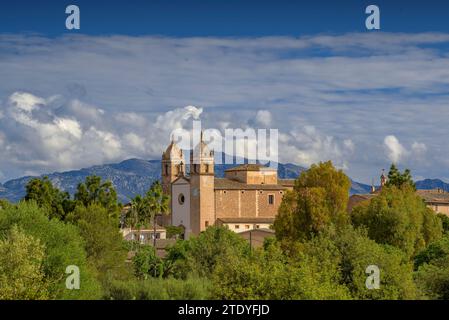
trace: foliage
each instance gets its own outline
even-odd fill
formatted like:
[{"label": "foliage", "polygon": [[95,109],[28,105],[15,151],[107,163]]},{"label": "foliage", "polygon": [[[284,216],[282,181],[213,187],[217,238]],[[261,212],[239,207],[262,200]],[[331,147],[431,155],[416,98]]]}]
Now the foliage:
[{"label": "foliage", "polygon": [[[416,297],[416,288],[413,282],[412,271],[412,266],[406,257],[399,249],[378,244],[366,236],[365,232],[349,226],[337,229],[331,227],[324,230],[310,240],[292,243],[296,248],[291,250],[289,255],[276,243],[267,244],[266,248],[257,250],[251,255],[243,257],[232,256],[219,260],[213,274],[213,296],[218,299],[412,299]],[[370,265],[377,265],[380,269],[380,289],[370,290],[366,288],[366,268]]]},{"label": "foliage", "polygon": [[185,232],[184,227],[180,226],[166,226],[167,238],[172,239],[170,238],[175,238],[177,239],[181,237],[184,233]]},{"label": "foliage", "polygon": [[92,204],[87,207],[81,206],[77,206],[73,213],[67,219],[79,228],[81,237],[83,237],[88,260],[94,265],[98,273],[100,279],[111,278],[123,278],[129,276],[128,268],[124,265],[127,256],[127,252],[123,242],[123,237],[116,224],[116,220],[108,215],[108,210],[97,204]]},{"label": "foliage", "polygon": [[232,256],[239,257],[249,254],[250,249],[248,243],[235,233],[224,227],[211,226],[197,236],[193,237],[186,241],[179,240],[177,244],[169,249],[166,259],[166,268],[179,277],[186,278],[190,272],[199,277],[207,277],[211,275],[218,260],[222,258],[227,258]]},{"label": "foliage", "polygon": [[441,220],[442,224],[443,232],[445,233],[449,233],[449,217],[446,215],[440,213],[436,216]]},{"label": "foliage", "polygon": [[157,256],[155,250],[152,246],[148,245],[141,245],[133,258],[133,262],[135,274],[139,279],[147,279],[150,277],[162,277],[164,274],[164,264],[162,259]]},{"label": "foliage", "polygon": [[34,178],[29,181],[26,186],[26,194],[23,200],[30,201],[35,201],[40,207],[45,209],[45,211],[49,212],[49,216],[52,218],[54,217],[64,221],[65,216],[73,209],[74,203],[70,199],[70,195],[66,192],[62,192],[58,189],[54,187],[48,177],[41,178]]},{"label": "foliage", "polygon": [[411,173],[409,169],[405,169],[403,173],[401,173],[395,165],[396,164],[392,164],[389,171],[388,175],[388,179],[386,185],[389,186],[395,186],[397,187],[408,186],[415,190],[416,190],[416,187],[414,182],[413,181]]},{"label": "foliage", "polygon": [[447,233],[443,238],[431,244],[424,250],[415,257],[415,267],[417,270],[415,276],[417,284],[420,289],[423,296],[427,298],[436,299],[449,299],[449,236]]},{"label": "foliage", "polygon": [[[56,299],[95,299],[101,297],[101,289],[97,281],[94,276],[94,272],[87,262],[86,253],[84,247],[84,242],[77,227],[60,221],[56,219],[48,220],[48,213],[34,202],[22,202],[15,206],[11,206],[0,211],[0,230],[7,233],[15,224],[24,232],[35,239],[39,239],[40,243],[45,247],[45,256],[42,266],[45,277],[50,284],[48,288],[49,298]],[[65,270],[68,265],[75,265],[80,268],[81,276],[81,285],[80,290],[70,290],[66,289],[65,282],[66,277]]]},{"label": "foliage", "polygon": [[140,239],[140,230],[144,227],[149,227],[151,223],[156,224],[156,215],[161,214],[167,214],[169,211],[169,197],[163,193],[162,187],[159,181],[155,181],[147,192],[144,197],[137,195],[131,202],[131,209],[127,211],[124,218],[125,226],[138,230],[138,239]]},{"label": "foliage", "polygon": [[43,269],[43,263],[45,255],[45,247],[41,244],[39,240],[25,234],[15,225],[8,231],[7,237],[3,240],[0,239],[0,300],[26,300],[30,299],[33,300],[48,299],[49,295],[48,291],[49,283],[45,276]]},{"label": "foliage", "polygon": [[424,298],[433,299],[440,299],[449,300],[449,258],[447,255],[445,258],[439,259],[429,264],[425,264],[418,269],[415,276],[417,285],[421,292]]},{"label": "foliage", "polygon": [[330,161],[326,162],[321,162],[317,165],[312,165],[310,169],[301,173],[295,184],[294,190],[285,194],[274,223],[274,228],[278,239],[287,239],[296,240],[309,239],[315,234],[324,229],[330,224],[343,225],[348,222],[346,210],[351,182],[349,178],[344,174],[342,170],[336,170]]},{"label": "foliage", "polygon": [[367,228],[369,237],[379,243],[392,245],[403,250],[409,257],[413,256],[424,248],[428,244],[438,239],[442,236],[442,227],[440,219],[438,219],[432,210],[428,208],[421,198],[417,195],[412,187],[405,185],[399,188],[393,185],[388,187],[383,188],[380,194],[368,202],[355,207],[352,212],[352,221],[355,226],[362,226]]},{"label": "foliage", "polygon": [[190,278],[182,280],[171,278],[165,279],[153,278],[149,278],[145,280],[117,281],[111,282],[107,294],[104,298],[115,300],[202,300],[210,298],[210,281],[204,278]]},{"label": "foliage", "polygon": [[[305,245],[305,253],[317,257],[320,261],[323,257],[338,251],[340,269],[342,281],[350,291],[353,298],[358,299],[414,299],[416,296],[416,288],[414,284],[412,275],[413,267],[404,253],[399,249],[386,245],[379,244],[368,238],[364,230],[354,229],[351,225],[336,231],[332,229],[327,230],[315,239]],[[366,278],[367,280],[366,268],[371,265],[376,265],[380,271],[380,288],[371,290],[366,288]]]},{"label": "foliage", "polygon": [[243,257],[230,256],[219,260],[213,274],[213,297],[217,299],[350,299],[349,290],[340,284],[340,276],[338,272],[338,264],[331,260],[321,260],[311,256],[303,256],[296,261],[288,258],[277,245],[271,244],[265,249],[255,250],[251,255]]},{"label": "foliage", "polygon": [[432,243],[426,248],[422,251],[417,254],[414,260],[416,269],[425,264],[428,264],[446,257],[449,256],[449,235],[446,235],[438,241]]},{"label": "foliage", "polygon": [[111,217],[117,218],[118,216],[119,209],[116,191],[111,181],[102,181],[101,177],[97,176],[87,176],[84,183],[78,184],[76,193],[75,194],[75,201],[80,204],[84,205],[86,207],[93,204],[97,204],[107,209]]}]

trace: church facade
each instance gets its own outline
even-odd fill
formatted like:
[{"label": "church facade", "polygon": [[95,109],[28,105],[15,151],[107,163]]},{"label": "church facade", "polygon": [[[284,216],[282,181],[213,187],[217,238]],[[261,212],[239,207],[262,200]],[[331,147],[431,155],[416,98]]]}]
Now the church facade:
[{"label": "church facade", "polygon": [[273,223],[283,196],[286,191],[293,188],[294,180],[278,178],[277,170],[258,164],[243,164],[227,170],[224,178],[215,177],[214,166],[214,153],[201,138],[200,143],[190,152],[190,166],[189,174],[186,173],[185,161],[183,151],[172,141],[162,156],[162,185],[165,193],[170,194],[171,204],[171,212],[168,223],[175,226],[183,226],[185,230],[185,237],[198,234],[211,225],[225,225],[235,232],[243,232],[255,229],[267,229]]}]

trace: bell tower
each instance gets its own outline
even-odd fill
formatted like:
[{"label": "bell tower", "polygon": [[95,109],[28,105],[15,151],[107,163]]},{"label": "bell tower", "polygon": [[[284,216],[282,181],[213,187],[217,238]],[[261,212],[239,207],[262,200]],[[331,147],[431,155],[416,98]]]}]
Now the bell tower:
[{"label": "bell tower", "polygon": [[383,168],[382,171],[380,178],[380,188],[381,188],[385,186],[387,182],[387,178],[385,174],[385,170]]},{"label": "bell tower", "polygon": [[191,152],[190,157],[190,195],[191,199],[190,204],[190,213],[191,231],[194,235],[199,233],[215,223],[215,204],[214,181],[214,151],[209,150],[208,146],[203,140],[203,133],[201,132],[200,141]]},{"label": "bell tower", "polygon": [[185,175],[185,166],[183,154],[182,150],[178,147],[174,141],[171,141],[170,145],[168,146],[166,150],[162,155],[161,167],[162,187],[165,194],[171,196],[171,183],[179,177]]}]

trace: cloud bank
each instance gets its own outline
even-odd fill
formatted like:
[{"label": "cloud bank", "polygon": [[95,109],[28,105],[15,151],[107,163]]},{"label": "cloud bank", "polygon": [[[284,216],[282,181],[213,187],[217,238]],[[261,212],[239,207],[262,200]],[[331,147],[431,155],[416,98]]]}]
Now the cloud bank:
[{"label": "cloud bank", "polygon": [[279,157],[281,161],[307,165],[317,161],[330,159],[356,179],[368,182],[392,162],[411,168],[417,176],[449,178],[449,151],[446,146],[447,124],[449,117],[449,35],[438,33],[406,34],[372,33],[292,37],[236,38],[185,38],[106,36],[100,37],[79,35],[48,38],[35,35],[0,35],[0,170],[3,174],[3,180],[24,174],[70,169],[133,157],[158,158],[168,141],[171,129],[188,127],[190,119],[201,117],[204,125],[211,128],[276,128],[280,133]]}]

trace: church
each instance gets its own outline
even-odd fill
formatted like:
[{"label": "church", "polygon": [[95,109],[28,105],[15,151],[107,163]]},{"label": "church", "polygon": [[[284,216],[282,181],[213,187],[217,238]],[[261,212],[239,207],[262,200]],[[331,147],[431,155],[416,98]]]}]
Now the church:
[{"label": "church", "polygon": [[284,194],[288,190],[293,189],[294,179],[279,179],[276,169],[257,164],[243,164],[226,170],[224,178],[215,177],[214,166],[214,151],[209,149],[201,136],[200,142],[190,153],[190,169],[187,175],[183,151],[172,141],[162,155],[162,185],[164,192],[170,196],[171,204],[167,224],[184,227],[185,232],[183,237],[187,238],[191,235],[197,235],[211,225],[223,225],[238,233],[256,229],[268,229],[273,223]]}]

